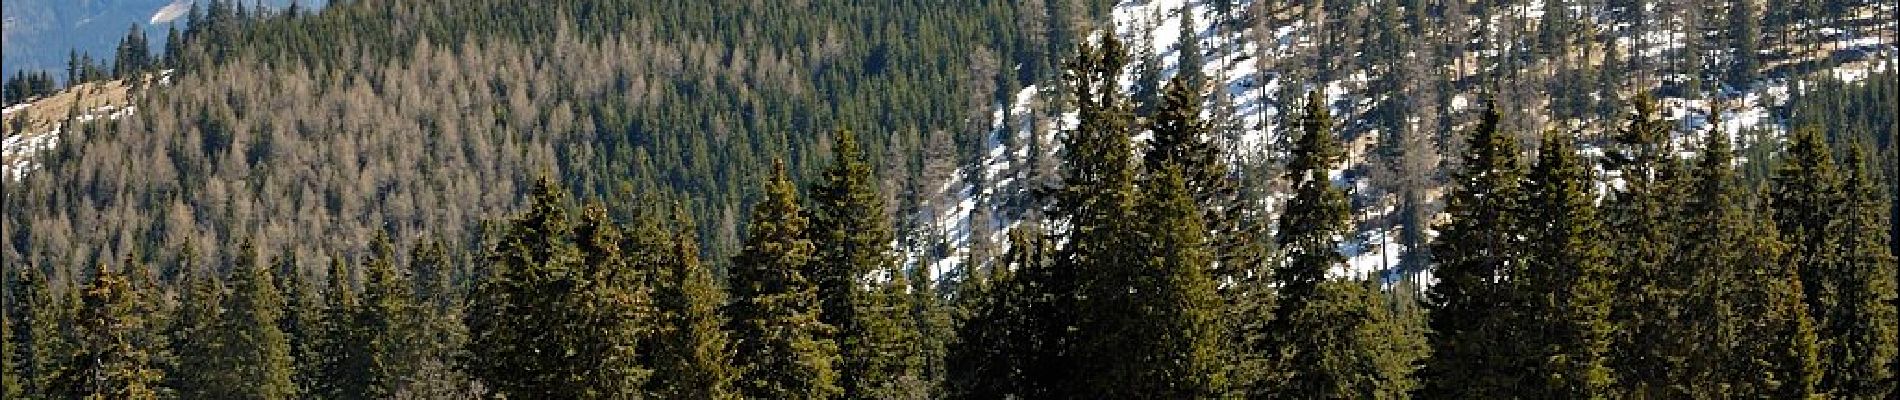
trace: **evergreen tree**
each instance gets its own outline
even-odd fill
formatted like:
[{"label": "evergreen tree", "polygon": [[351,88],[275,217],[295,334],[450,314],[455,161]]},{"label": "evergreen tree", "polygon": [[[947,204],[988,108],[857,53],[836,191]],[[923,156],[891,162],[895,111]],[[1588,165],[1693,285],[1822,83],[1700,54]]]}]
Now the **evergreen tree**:
[{"label": "evergreen tree", "polygon": [[[10,307],[6,307],[4,312],[0,312],[0,396],[11,399],[24,398],[26,387],[25,376],[18,366],[17,355],[20,348],[15,342],[13,331],[13,312]],[[6,282],[5,285],[11,286],[13,282]]]},{"label": "evergreen tree", "polygon": [[489,255],[490,271],[473,297],[467,318],[471,336],[467,346],[473,372],[502,394],[512,397],[601,398],[637,393],[651,372],[640,365],[636,352],[647,316],[647,294],[635,284],[643,278],[626,266],[626,256],[619,251],[620,235],[599,205],[586,206],[578,224],[569,220],[565,193],[545,177],[535,184],[529,210],[514,219]]},{"label": "evergreen tree", "polygon": [[1026,379],[1043,343],[1035,319],[1049,304],[1049,297],[1031,285],[1042,281],[1030,277],[1047,275],[1052,267],[1053,248],[1033,221],[1018,226],[1009,232],[1010,244],[1006,253],[994,266],[967,280],[963,289],[967,314],[960,318],[957,330],[958,341],[951,346],[947,362],[950,376],[946,393],[950,398],[967,399],[1030,398],[1047,392],[1043,383]]},{"label": "evergreen tree", "polygon": [[1426,383],[1421,396],[1445,398],[1516,398],[1525,384],[1526,354],[1517,347],[1523,340],[1515,330],[1522,322],[1515,284],[1522,277],[1520,213],[1522,200],[1518,185],[1522,174],[1514,135],[1500,131],[1498,104],[1488,100],[1484,114],[1469,139],[1461,170],[1456,173],[1447,202],[1450,224],[1442,228],[1431,249],[1436,264],[1432,276],[1439,281],[1429,289],[1432,358],[1425,364]]},{"label": "evergreen tree", "polygon": [[361,300],[354,286],[350,268],[341,255],[331,255],[327,287],[322,296],[321,310],[316,323],[316,333],[310,343],[318,359],[304,361],[314,364],[309,395],[316,398],[337,399],[352,398],[369,392],[372,384],[370,373],[374,367],[372,356],[369,352],[368,335],[360,328],[356,318],[363,314]]},{"label": "evergreen tree", "polygon": [[728,313],[741,374],[737,386],[742,396],[758,398],[832,398],[843,394],[837,383],[838,348],[832,337],[834,328],[818,320],[819,306],[815,287],[805,274],[813,257],[814,249],[807,235],[808,221],[798,204],[797,194],[782,162],[777,162],[765,186],[765,197],[754,206],[743,250],[734,259],[728,275],[734,298]]},{"label": "evergreen tree", "polygon": [[371,371],[363,371],[368,377],[367,397],[388,397],[400,391],[418,368],[420,341],[425,340],[423,328],[419,323],[412,285],[408,278],[396,265],[394,245],[386,232],[378,231],[371,241],[369,257],[363,265],[364,278],[362,303],[352,321],[355,329],[366,335],[364,343]]},{"label": "evergreen tree", "polygon": [[[1175,77],[1183,80],[1185,85],[1197,92],[1206,84],[1206,77],[1203,71],[1205,63],[1205,57],[1201,45],[1201,36],[1196,22],[1195,13],[1190,3],[1185,3],[1180,11],[1182,16],[1179,23],[1177,41],[1178,63]],[[1197,97],[1193,100],[1197,103],[1201,100]]]},{"label": "evergreen tree", "polygon": [[1679,188],[1683,173],[1668,139],[1670,123],[1661,119],[1655,99],[1644,93],[1633,101],[1633,112],[1618,133],[1604,169],[1616,171],[1625,182],[1622,188],[1614,190],[1604,204],[1618,284],[1612,307],[1612,319],[1618,328],[1611,358],[1620,393],[1653,398],[1683,396],[1672,391],[1673,374],[1684,369],[1684,359],[1673,354],[1679,350],[1672,342],[1682,317],[1680,301],[1691,278],[1677,269],[1673,261],[1679,236]]},{"label": "evergreen tree", "polygon": [[31,395],[50,395],[57,392],[51,386],[69,359],[66,355],[71,346],[61,328],[63,317],[59,298],[49,289],[46,275],[36,266],[26,265],[8,269],[13,272],[13,287],[9,291],[12,298],[6,310],[19,318],[7,333],[14,347],[8,350],[8,356],[18,363],[16,376],[21,392]]},{"label": "evergreen tree", "polygon": [[180,397],[205,398],[220,394],[218,376],[213,373],[198,373],[198,371],[222,371],[223,341],[218,329],[222,321],[221,310],[226,302],[223,283],[217,276],[199,268],[194,249],[187,247],[181,256],[177,268],[182,276],[179,280],[186,288],[179,301],[180,307],[167,336],[172,340],[172,348],[178,356],[169,370],[182,372],[169,374],[167,386],[174,389]]},{"label": "evergreen tree", "polygon": [[1574,147],[1573,139],[1551,131],[1543,137],[1538,156],[1524,189],[1527,193],[1527,250],[1525,287],[1529,296],[1524,312],[1528,316],[1525,339],[1532,358],[1527,376],[1542,380],[1541,387],[1530,388],[1531,397],[1593,399],[1614,397],[1613,378],[1607,358],[1613,331],[1609,316],[1613,282],[1609,267],[1609,250],[1595,204],[1594,179]]},{"label": "evergreen tree", "polygon": [[660,280],[654,289],[654,299],[659,311],[659,328],[653,340],[656,353],[648,356],[652,359],[653,378],[649,383],[649,393],[660,398],[725,400],[739,398],[734,387],[737,372],[727,363],[731,356],[727,332],[723,330],[719,307],[725,302],[724,294],[714,281],[709,267],[700,262],[698,249],[690,225],[682,215],[676,232],[671,233],[662,263],[653,268]]},{"label": "evergreen tree", "polygon": [[318,368],[323,357],[319,350],[323,305],[322,293],[301,272],[296,256],[289,252],[272,260],[275,271],[273,275],[278,281],[277,286],[285,299],[285,308],[280,328],[287,336],[292,353],[293,365],[293,379],[300,394],[309,397],[319,396],[320,392],[316,389],[321,384],[315,380],[321,375]]},{"label": "evergreen tree", "polygon": [[900,397],[895,383],[920,379],[922,363],[916,347],[920,335],[909,321],[908,282],[897,266],[889,245],[893,240],[892,228],[870,166],[852,131],[840,130],[834,134],[834,160],[810,191],[813,202],[811,228],[814,257],[809,270],[818,290],[821,321],[836,328],[840,334],[837,341],[842,359],[838,375],[846,398],[889,398]]},{"label": "evergreen tree", "polygon": [[58,388],[57,397],[91,399],[159,399],[164,372],[154,362],[155,349],[147,347],[152,343],[143,343],[138,339],[149,328],[145,313],[141,312],[143,297],[124,276],[102,267],[85,289],[76,324],[77,342],[83,344],[71,363],[74,367],[64,372],[53,387]]},{"label": "evergreen tree", "polygon": [[1843,188],[1845,207],[1839,217],[1837,251],[1842,261],[1837,292],[1840,301],[1827,329],[1833,342],[1826,375],[1833,396],[1856,399],[1888,398],[1895,392],[1894,371],[1881,366],[1893,364],[1898,354],[1895,334],[1900,317],[1896,315],[1896,260],[1886,244],[1891,239],[1883,228],[1888,222],[1882,214],[1893,200],[1882,196],[1883,190],[1864,148],[1857,143],[1849,146],[1844,162],[1846,178]]},{"label": "evergreen tree", "polygon": [[1381,301],[1369,282],[1327,278],[1332,269],[1344,267],[1346,258],[1338,252],[1338,240],[1347,232],[1350,209],[1343,190],[1333,185],[1327,173],[1343,159],[1343,151],[1332,134],[1332,119],[1322,97],[1317,91],[1309,93],[1299,124],[1301,131],[1287,173],[1296,191],[1280,217],[1276,241],[1286,258],[1273,273],[1281,294],[1266,334],[1268,357],[1274,363],[1264,386],[1253,390],[1255,397],[1298,398],[1399,398],[1414,389],[1413,370],[1422,348],[1414,330],[1400,326],[1386,301]]},{"label": "evergreen tree", "polygon": [[1132,263],[1138,268],[1127,284],[1130,294],[1122,327],[1113,337],[1120,351],[1112,353],[1114,362],[1098,379],[1107,385],[1099,392],[1113,398],[1207,398],[1223,392],[1226,382],[1218,358],[1224,351],[1220,346],[1220,301],[1214,292],[1215,284],[1207,273],[1215,259],[1201,217],[1201,209],[1191,196],[1179,167],[1167,167],[1146,183],[1143,198],[1135,214],[1142,218],[1138,237],[1132,244]]},{"label": "evergreen tree", "polygon": [[227,355],[218,356],[216,368],[203,372],[216,376],[209,387],[213,398],[285,399],[298,397],[292,379],[291,353],[288,338],[280,327],[285,301],[278,291],[270,267],[260,261],[253,245],[247,241],[240,245],[232,271],[231,291],[224,299],[224,312],[218,320],[216,331],[216,347]]},{"label": "evergreen tree", "polygon": [[1676,381],[1680,391],[1697,397],[1806,398],[1814,395],[1820,372],[1815,327],[1802,300],[1802,283],[1791,264],[1784,261],[1787,246],[1779,241],[1772,225],[1743,207],[1747,199],[1736,181],[1731,148],[1726,134],[1717,129],[1708,134],[1694,174],[1695,182],[1684,212],[1687,240],[1679,252],[1679,264],[1694,280],[1682,301],[1686,308],[1682,315],[1685,322],[1673,339],[1688,367]]}]

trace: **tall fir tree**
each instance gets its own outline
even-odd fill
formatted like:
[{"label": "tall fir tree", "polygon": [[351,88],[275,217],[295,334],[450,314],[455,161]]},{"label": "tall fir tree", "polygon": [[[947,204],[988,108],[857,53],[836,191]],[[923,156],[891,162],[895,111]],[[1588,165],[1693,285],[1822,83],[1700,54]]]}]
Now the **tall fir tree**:
[{"label": "tall fir tree", "polygon": [[1612,308],[1612,320],[1617,327],[1611,360],[1617,373],[1618,392],[1652,398],[1681,396],[1673,391],[1673,373],[1684,369],[1683,358],[1671,355],[1678,348],[1670,342],[1682,318],[1681,299],[1691,279],[1676,268],[1673,261],[1679,239],[1682,168],[1669,139],[1671,123],[1661,118],[1658,104],[1653,97],[1643,93],[1632,101],[1632,110],[1625,124],[1616,135],[1612,151],[1607,154],[1605,170],[1616,171],[1625,183],[1611,192],[1604,205],[1617,282]]},{"label": "tall fir tree", "polygon": [[211,398],[284,399],[298,397],[292,377],[292,360],[288,337],[283,332],[280,325],[285,304],[284,299],[276,288],[276,281],[272,276],[271,267],[262,263],[253,245],[248,240],[239,246],[233,266],[231,291],[224,299],[222,314],[215,330],[218,351],[223,352],[212,370],[205,372],[221,378],[212,380]]},{"label": "tall fir tree", "polygon": [[727,361],[732,360],[728,335],[724,329],[719,309],[725,301],[724,293],[714,280],[710,267],[700,263],[699,252],[689,220],[681,211],[675,219],[679,227],[671,234],[660,265],[653,267],[659,282],[654,288],[654,298],[659,314],[659,328],[653,340],[655,352],[649,355],[654,373],[649,385],[649,394],[661,398],[728,400],[740,398],[734,387],[737,372]]},{"label": "tall fir tree", "polygon": [[351,323],[366,337],[363,343],[371,370],[362,372],[368,376],[368,387],[363,395],[370,397],[388,397],[400,392],[413,377],[421,361],[420,349],[425,327],[421,326],[412,284],[406,273],[397,266],[394,245],[387,232],[377,231],[369,244],[370,253],[363,265],[364,280],[361,305]]},{"label": "tall fir tree", "polygon": [[[218,329],[222,318],[221,311],[226,300],[225,288],[221,279],[198,265],[197,252],[188,246],[181,255],[176,268],[180,276],[178,280],[185,288],[180,296],[180,306],[167,335],[172,341],[172,349],[178,354],[168,370],[177,371],[220,371],[222,354],[221,339]],[[173,388],[180,397],[207,398],[216,394],[218,375],[210,373],[176,373],[167,375],[167,387]]]},{"label": "tall fir tree", "polygon": [[1694,172],[1692,193],[1684,207],[1685,233],[1690,238],[1678,252],[1681,271],[1694,279],[1681,303],[1687,308],[1681,315],[1685,322],[1671,341],[1688,366],[1676,379],[1679,391],[1696,397],[1807,398],[1815,395],[1820,374],[1815,326],[1802,300],[1802,284],[1792,264],[1783,259],[1788,247],[1779,241],[1765,209],[1755,213],[1745,207],[1749,199],[1736,178],[1733,151],[1727,134],[1717,129],[1707,135]]},{"label": "tall fir tree", "polygon": [[60,298],[49,287],[46,274],[36,265],[23,265],[11,269],[13,281],[9,293],[12,297],[5,308],[18,319],[7,333],[13,346],[7,355],[17,361],[16,372],[20,391],[30,396],[56,394],[50,386],[70,359],[67,355],[72,345],[61,329],[64,318]]},{"label": "tall fir tree", "polygon": [[354,285],[351,270],[341,255],[332,255],[327,273],[327,283],[322,296],[322,305],[315,324],[315,336],[309,341],[316,359],[303,361],[313,364],[309,396],[316,398],[335,399],[350,398],[369,392],[372,382],[369,373],[374,367],[367,343],[368,336],[359,326],[356,319],[361,313],[361,299]]},{"label": "tall fir tree", "polygon": [[1840,398],[1861,399],[1889,398],[1896,392],[1894,370],[1881,366],[1891,365],[1900,357],[1896,334],[1900,321],[1896,307],[1896,260],[1887,243],[1891,238],[1884,228],[1889,221],[1883,214],[1892,200],[1882,186],[1863,145],[1849,144],[1844,162],[1846,178],[1843,188],[1845,203],[1837,224],[1838,252],[1842,261],[1837,289],[1840,302],[1836,316],[1831,318],[1827,331],[1831,333],[1832,351],[1826,363],[1829,394]]},{"label": "tall fir tree", "polygon": [[1525,353],[1517,346],[1522,340],[1516,332],[1522,317],[1516,284],[1522,276],[1522,196],[1519,186],[1522,175],[1515,136],[1501,131],[1498,103],[1487,99],[1486,110],[1469,138],[1461,170],[1455,173],[1447,202],[1450,224],[1441,228],[1431,248],[1436,261],[1432,276],[1439,281],[1428,290],[1432,355],[1425,365],[1426,383],[1421,396],[1449,398],[1518,398],[1524,385]]},{"label": "tall fir tree", "polygon": [[160,386],[164,373],[154,361],[156,349],[138,339],[151,327],[147,324],[147,316],[140,308],[146,299],[126,278],[115,271],[102,267],[84,290],[81,307],[75,320],[77,338],[82,350],[73,355],[72,368],[65,371],[54,386],[58,391],[46,393],[47,397],[58,397],[80,399],[158,399],[163,392]]},{"label": "tall fir tree", "polygon": [[1530,325],[1525,327],[1531,380],[1531,397],[1558,399],[1598,399],[1615,397],[1614,378],[1607,358],[1614,328],[1609,318],[1614,282],[1609,263],[1610,255],[1603,225],[1596,207],[1595,178],[1578,154],[1573,138],[1550,131],[1542,139],[1538,156],[1524,186],[1527,193],[1526,238],[1527,246],[1525,287],[1529,296],[1525,311]]},{"label": "tall fir tree", "polygon": [[1048,393],[1044,384],[1025,378],[1043,353],[1038,351],[1045,344],[1036,323],[1044,321],[1036,319],[1050,304],[1048,295],[1031,286],[1043,281],[1031,276],[1046,276],[1053,267],[1053,247],[1034,221],[1010,229],[1008,251],[995,266],[970,279],[963,290],[967,313],[960,318],[957,330],[958,341],[953,344],[948,358],[949,374],[946,397],[961,399],[1030,398]]},{"label": "tall fir tree", "polygon": [[1343,190],[1333,185],[1328,173],[1343,160],[1344,152],[1333,135],[1331,117],[1322,94],[1310,91],[1299,124],[1301,132],[1286,173],[1296,191],[1281,215],[1275,241],[1284,255],[1273,275],[1280,294],[1265,335],[1271,374],[1249,393],[1250,397],[1283,398],[1400,398],[1415,389],[1414,365],[1422,351],[1418,338],[1405,336],[1417,331],[1400,326],[1387,303],[1367,281],[1328,278],[1332,270],[1344,267],[1346,258],[1338,252],[1338,240],[1349,230],[1350,209]]},{"label": "tall fir tree", "polygon": [[618,248],[621,238],[617,227],[607,219],[603,205],[586,205],[578,222],[570,219],[565,191],[544,177],[533,186],[529,210],[514,218],[489,256],[490,270],[473,296],[467,318],[470,335],[468,354],[473,372],[501,394],[514,397],[607,398],[639,392],[651,372],[641,365],[636,351],[647,320],[649,306],[637,272],[626,266],[626,256]]},{"label": "tall fir tree", "polygon": [[743,396],[758,398],[834,398],[843,394],[838,382],[838,346],[832,339],[835,329],[819,320],[819,305],[815,286],[806,275],[813,258],[814,248],[808,236],[809,223],[799,205],[798,195],[782,161],[777,161],[764,187],[764,197],[754,206],[742,252],[733,259],[729,277],[733,299],[728,315],[741,373],[736,387]]},{"label": "tall fir tree", "polygon": [[853,132],[841,130],[834,133],[833,160],[809,191],[813,201],[810,230],[815,252],[809,269],[816,286],[821,307],[820,320],[837,329],[842,364],[838,367],[845,398],[915,398],[923,393],[902,394],[897,382],[920,380],[921,366],[916,325],[909,322],[908,282],[898,268],[890,243],[894,241],[892,227],[870,165]]},{"label": "tall fir tree", "polygon": [[1227,383],[1219,358],[1226,350],[1221,347],[1220,304],[1209,270],[1216,259],[1201,217],[1202,212],[1186,184],[1180,167],[1168,166],[1145,182],[1142,200],[1134,213],[1141,219],[1137,236],[1131,244],[1131,262],[1136,268],[1127,285],[1131,294],[1121,330],[1114,337],[1120,350],[1113,355],[1120,366],[1097,378],[1107,386],[1100,392],[1116,398],[1207,398],[1223,393]]}]

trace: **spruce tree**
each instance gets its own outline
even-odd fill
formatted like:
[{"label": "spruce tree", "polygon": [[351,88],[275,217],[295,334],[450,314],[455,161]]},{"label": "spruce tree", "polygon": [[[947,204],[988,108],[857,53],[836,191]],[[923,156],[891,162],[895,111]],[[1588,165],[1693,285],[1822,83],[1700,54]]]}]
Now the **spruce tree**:
[{"label": "spruce tree", "polygon": [[248,240],[240,245],[232,271],[231,293],[223,299],[224,312],[218,320],[216,331],[217,349],[226,354],[218,358],[214,370],[205,372],[221,378],[211,381],[210,393],[216,398],[285,399],[298,397],[292,378],[291,353],[288,338],[280,328],[285,302],[278,290],[270,268],[260,261],[252,244]]},{"label": "spruce tree", "polygon": [[[0,396],[11,399],[24,398],[26,387],[25,376],[18,366],[17,355],[21,347],[16,344],[13,333],[14,326],[13,319],[13,312],[11,307],[4,307],[5,311],[0,313]],[[12,282],[5,282],[9,287],[10,293]]]},{"label": "spruce tree", "polygon": [[61,332],[63,314],[59,299],[49,288],[46,276],[37,266],[24,265],[11,269],[14,273],[14,287],[10,291],[13,297],[7,309],[19,318],[7,333],[13,346],[7,354],[17,361],[18,379],[21,391],[30,395],[53,395],[52,381],[60,372],[69,359],[66,355],[70,347],[67,337]]},{"label": "spruce tree", "polygon": [[1220,300],[1214,292],[1215,282],[1208,276],[1214,257],[1201,217],[1201,209],[1191,196],[1180,167],[1165,168],[1146,182],[1143,197],[1135,215],[1141,218],[1138,237],[1132,244],[1132,263],[1138,268],[1128,283],[1132,297],[1125,311],[1128,315],[1120,332],[1113,339],[1119,342],[1113,360],[1123,367],[1107,369],[1098,379],[1106,385],[1100,393],[1117,398],[1207,398],[1222,393],[1227,382],[1218,359],[1226,349],[1220,348]]},{"label": "spruce tree", "polygon": [[425,340],[423,328],[420,324],[413,288],[408,276],[396,266],[394,245],[386,232],[378,231],[369,243],[370,253],[363,266],[364,277],[362,303],[352,321],[355,328],[366,336],[363,342],[371,370],[362,372],[368,376],[368,386],[364,396],[373,397],[388,397],[400,391],[412,377],[420,362],[420,342]]},{"label": "spruce tree", "polygon": [[1507,398],[1519,396],[1524,383],[1525,355],[1517,346],[1522,340],[1515,331],[1522,317],[1516,287],[1523,267],[1520,212],[1523,200],[1518,186],[1522,175],[1514,136],[1500,131],[1500,114],[1495,101],[1487,100],[1486,110],[1469,139],[1461,170],[1455,173],[1446,206],[1450,221],[1431,245],[1436,264],[1432,275],[1438,282],[1428,290],[1433,355],[1425,364],[1426,383],[1421,396],[1443,398]]},{"label": "spruce tree", "polygon": [[1280,217],[1276,241],[1285,258],[1274,271],[1274,281],[1281,292],[1272,319],[1267,325],[1267,359],[1272,360],[1271,375],[1250,394],[1255,397],[1300,398],[1399,398],[1414,389],[1413,369],[1420,353],[1416,337],[1403,336],[1410,331],[1397,324],[1388,305],[1369,284],[1354,280],[1327,278],[1334,269],[1344,267],[1346,258],[1338,252],[1338,240],[1349,230],[1350,209],[1343,190],[1333,185],[1328,173],[1343,159],[1343,151],[1333,136],[1331,115],[1318,91],[1310,92],[1299,124],[1301,130],[1286,176],[1293,184],[1295,193]]},{"label": "spruce tree", "polygon": [[1717,129],[1708,134],[1694,173],[1692,192],[1684,210],[1688,240],[1679,252],[1681,271],[1694,279],[1682,301],[1686,309],[1681,315],[1685,322],[1672,340],[1688,366],[1676,379],[1679,391],[1696,397],[1805,398],[1815,395],[1820,372],[1815,327],[1802,300],[1802,281],[1784,257],[1787,247],[1778,240],[1772,224],[1743,206],[1748,202],[1735,177],[1733,152],[1727,134]]},{"label": "spruce tree", "polygon": [[832,398],[843,394],[837,382],[838,347],[832,339],[834,328],[818,320],[819,306],[815,286],[806,275],[815,250],[807,234],[809,223],[799,205],[798,196],[781,160],[777,161],[764,189],[764,198],[754,205],[742,251],[733,260],[729,275],[733,300],[728,315],[736,352],[734,359],[742,363],[737,388],[742,396],[757,398]]},{"label": "spruce tree", "polygon": [[224,284],[218,277],[198,267],[195,253],[188,246],[177,266],[181,276],[179,282],[186,287],[179,300],[180,307],[167,336],[173,341],[171,346],[178,356],[168,370],[179,372],[167,375],[167,386],[175,390],[180,397],[207,398],[217,394],[221,384],[212,371],[222,371],[222,338],[218,330],[222,318],[221,311],[225,302]]},{"label": "spruce tree", "polygon": [[655,354],[650,354],[654,378],[648,382],[649,394],[661,398],[726,400],[739,398],[735,388],[736,371],[729,363],[731,356],[728,335],[723,329],[719,308],[725,302],[724,293],[714,281],[710,268],[699,261],[699,251],[687,218],[681,213],[676,219],[681,226],[671,233],[660,265],[654,267],[659,283],[654,286],[654,298],[659,314],[659,328],[653,339]]},{"label": "spruce tree", "polygon": [[1833,396],[1855,399],[1890,398],[1895,390],[1893,370],[1882,366],[1893,364],[1898,355],[1895,332],[1900,323],[1896,314],[1896,261],[1887,244],[1891,239],[1884,228],[1890,226],[1884,213],[1893,199],[1881,195],[1885,192],[1862,145],[1849,144],[1844,162],[1846,178],[1843,188],[1845,203],[1837,224],[1838,250],[1841,260],[1838,310],[1827,328],[1833,342],[1826,375]]},{"label": "spruce tree", "polygon": [[1669,140],[1670,123],[1661,119],[1658,103],[1645,93],[1636,98],[1627,121],[1617,134],[1604,169],[1616,172],[1623,182],[1620,188],[1613,189],[1604,205],[1617,282],[1611,317],[1617,327],[1611,360],[1614,365],[1619,392],[1634,396],[1659,397],[1681,396],[1672,392],[1673,373],[1684,369],[1684,359],[1673,355],[1677,348],[1670,342],[1682,317],[1680,300],[1690,279],[1673,262],[1679,235],[1680,181],[1684,175]]},{"label": "spruce tree", "polygon": [[1023,378],[1044,386],[1043,390],[1084,398],[1101,396],[1089,390],[1100,368],[1126,368],[1135,366],[1098,364],[1092,361],[1122,350],[1102,345],[1113,342],[1115,332],[1124,321],[1119,314],[1127,310],[1113,307],[1129,297],[1125,284],[1135,266],[1126,259],[1126,233],[1132,230],[1130,214],[1133,205],[1135,172],[1131,140],[1134,118],[1128,99],[1119,93],[1117,79],[1127,60],[1121,42],[1105,32],[1095,46],[1084,44],[1065,74],[1078,114],[1078,125],[1064,134],[1063,185],[1053,194],[1057,204],[1052,216],[1067,223],[1067,240],[1047,273],[1025,274],[1041,303],[1031,308],[1033,329],[1039,337]]},{"label": "spruce tree", "polygon": [[1052,267],[1053,248],[1034,221],[1017,226],[1009,232],[1010,245],[1002,260],[965,283],[966,314],[960,319],[957,332],[958,340],[951,347],[947,362],[949,366],[947,397],[961,399],[1031,398],[1048,393],[1043,383],[1024,379],[1039,354],[1036,350],[1044,345],[1034,324],[1039,313],[1049,305],[1048,298],[1032,285],[1039,281],[1027,277],[1046,275]]},{"label": "spruce tree", "polygon": [[73,355],[72,367],[61,374],[46,396],[81,399],[156,399],[160,397],[163,372],[154,362],[155,348],[148,348],[149,343],[140,343],[138,337],[148,328],[146,317],[140,310],[143,294],[138,292],[125,277],[107,268],[101,268],[85,289],[75,325],[77,340],[82,350]]},{"label": "spruce tree", "polygon": [[1529,316],[1525,339],[1531,360],[1528,375],[1533,381],[1529,397],[1561,399],[1597,399],[1614,397],[1613,372],[1607,362],[1614,329],[1609,318],[1613,281],[1609,267],[1610,252],[1596,206],[1595,179],[1577,152],[1573,139],[1551,131],[1543,137],[1536,162],[1527,178],[1527,245],[1525,288],[1529,296],[1524,313]]},{"label": "spruce tree", "polygon": [[568,201],[562,189],[543,177],[534,186],[528,211],[514,218],[489,256],[490,274],[480,283],[467,316],[470,335],[468,354],[475,374],[507,397],[599,398],[638,393],[650,373],[638,360],[638,338],[644,335],[649,305],[638,272],[626,266],[626,257],[618,248],[621,238],[617,227],[607,219],[604,207],[596,204],[585,207],[577,224],[568,217]]},{"label": "spruce tree", "polygon": [[604,205],[593,203],[583,207],[580,223],[574,229],[574,241],[583,263],[574,267],[578,279],[571,283],[556,283],[568,287],[556,312],[562,314],[559,336],[570,342],[563,345],[574,355],[557,362],[565,370],[567,390],[554,395],[584,398],[621,398],[637,393],[645,386],[652,371],[642,363],[638,351],[641,339],[649,335],[653,311],[643,266],[629,265],[630,256],[620,248],[623,238],[619,228],[608,218]]},{"label": "spruce tree", "polygon": [[839,367],[840,382],[846,398],[889,398],[898,397],[896,382],[917,380],[922,371],[919,349],[913,347],[919,339],[915,324],[909,323],[910,305],[906,294],[908,283],[898,267],[889,245],[893,240],[892,226],[875,183],[874,171],[851,131],[841,130],[834,134],[833,160],[812,188],[811,232],[815,253],[809,270],[818,290],[821,321],[836,328],[842,363]]},{"label": "spruce tree", "polygon": [[301,361],[313,365],[313,376],[308,380],[314,384],[308,387],[310,397],[332,399],[351,398],[368,392],[372,383],[369,372],[374,368],[367,342],[368,335],[357,322],[362,307],[361,300],[354,286],[349,267],[341,255],[332,255],[327,274],[327,286],[322,294],[321,309],[315,322],[315,335],[309,342],[317,359]]}]

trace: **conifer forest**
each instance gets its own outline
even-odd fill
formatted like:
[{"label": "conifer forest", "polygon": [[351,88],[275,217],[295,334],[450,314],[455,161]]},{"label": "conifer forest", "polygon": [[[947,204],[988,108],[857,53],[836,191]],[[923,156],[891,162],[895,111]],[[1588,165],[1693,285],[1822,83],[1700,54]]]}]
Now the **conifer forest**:
[{"label": "conifer forest", "polygon": [[[6,0],[7,58],[68,59],[64,70],[5,65],[0,165],[0,399],[1892,399],[1900,396],[1900,31],[1896,0],[174,0]],[[117,36],[114,45],[84,46],[79,34]]]}]

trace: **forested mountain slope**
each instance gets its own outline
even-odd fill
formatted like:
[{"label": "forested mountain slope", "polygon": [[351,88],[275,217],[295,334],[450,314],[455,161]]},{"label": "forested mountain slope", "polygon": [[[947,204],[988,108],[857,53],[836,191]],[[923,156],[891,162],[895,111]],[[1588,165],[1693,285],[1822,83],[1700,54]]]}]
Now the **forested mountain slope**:
[{"label": "forested mountain slope", "polygon": [[[692,209],[711,251],[728,252],[737,241],[736,223],[751,195],[745,187],[772,157],[785,157],[795,174],[807,171],[833,129],[856,129],[881,158],[887,198],[894,199],[921,166],[920,148],[951,158],[955,152],[956,135],[1001,83],[1051,76],[1056,58],[1095,13],[1082,2],[1034,6],[982,1],[967,7],[941,7],[932,2],[633,2],[588,0],[550,3],[525,9],[513,1],[441,2],[353,1],[303,16],[272,12],[238,15],[232,2],[212,2],[192,18],[171,63],[182,68],[171,87],[142,93],[137,119],[83,127],[45,160],[45,170],[5,188],[8,261],[73,269],[105,259],[168,259],[187,243],[206,250],[242,237],[306,257],[355,256],[372,230],[389,229],[404,242],[425,234],[468,239],[479,222],[520,201],[519,184],[539,175],[558,177],[584,197],[660,196],[679,199]],[[1011,28],[1019,20],[1034,20],[1043,27],[1032,40]]]}]

